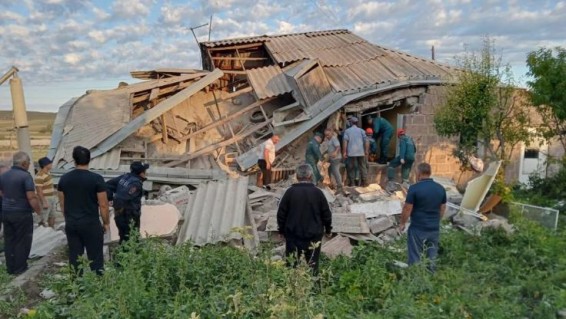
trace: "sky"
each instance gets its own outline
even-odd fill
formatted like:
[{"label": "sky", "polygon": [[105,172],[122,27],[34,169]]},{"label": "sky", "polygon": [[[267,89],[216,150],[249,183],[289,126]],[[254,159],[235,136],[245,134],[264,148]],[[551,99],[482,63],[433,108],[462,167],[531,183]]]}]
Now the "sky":
[{"label": "sky", "polygon": [[[280,0],[274,1],[252,0],[100,0],[0,0],[0,76],[15,64],[20,70],[28,110],[43,111],[55,111],[70,98],[83,95],[88,89],[108,89],[117,87],[119,81],[136,82],[130,76],[129,71],[170,67],[181,68],[201,68],[200,54],[195,40],[189,28],[207,23],[212,15],[211,40],[254,35],[275,34],[346,28],[374,43],[423,57],[430,57],[431,45],[435,46],[437,60],[453,65],[454,57],[462,53],[466,47],[472,50],[481,48],[482,39],[487,35],[492,38],[504,62],[509,62],[520,85],[524,85],[527,71],[525,61],[527,53],[540,47],[566,46],[564,35],[566,28],[566,1],[522,0],[408,0],[386,1],[351,0]],[[0,87],[0,110],[11,110],[10,86],[6,83]],[[208,26],[195,30],[199,41],[208,40]]]}]

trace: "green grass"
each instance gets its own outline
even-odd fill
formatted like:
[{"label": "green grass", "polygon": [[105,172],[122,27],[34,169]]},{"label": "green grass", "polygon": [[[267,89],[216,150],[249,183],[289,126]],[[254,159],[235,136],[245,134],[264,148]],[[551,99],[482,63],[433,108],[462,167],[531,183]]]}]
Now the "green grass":
[{"label": "green grass", "polygon": [[[438,261],[438,272],[431,276],[422,265],[403,270],[392,268],[390,262],[407,259],[404,250],[398,252],[375,245],[363,245],[356,247],[352,258],[322,259],[320,289],[303,266],[295,270],[284,267],[282,263],[270,261],[269,248],[255,258],[241,250],[224,246],[209,246],[199,249],[188,245],[172,247],[156,240],[147,240],[140,243],[132,242],[128,252],[116,256],[121,268],[109,264],[106,273],[101,279],[90,273],[72,282],[67,273],[63,279],[52,279],[46,284],[57,292],[58,298],[38,305],[36,318],[192,318],[249,318],[524,318],[555,318],[556,310],[566,308],[566,242],[563,233],[554,234],[529,222],[516,219],[517,232],[510,236],[501,231],[485,231],[481,237],[472,237],[460,231],[443,231],[441,241],[445,251]],[[404,243],[400,240],[396,248],[404,248]]]}]

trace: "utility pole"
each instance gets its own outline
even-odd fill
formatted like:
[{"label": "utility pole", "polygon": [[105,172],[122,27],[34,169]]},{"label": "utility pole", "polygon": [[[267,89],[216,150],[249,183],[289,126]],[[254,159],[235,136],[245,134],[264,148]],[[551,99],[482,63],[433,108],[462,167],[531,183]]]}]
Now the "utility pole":
[{"label": "utility pole", "polygon": [[35,173],[34,169],[31,144],[29,132],[29,127],[25,102],[22,82],[18,75],[18,69],[14,66],[12,66],[9,71],[0,78],[0,85],[10,78],[10,87],[15,125],[17,136],[18,147],[20,151],[26,152],[29,156],[31,161],[29,171],[33,178]]},{"label": "utility pole", "polygon": [[432,45],[431,52],[432,61],[433,60],[435,60],[435,49],[434,45]]}]

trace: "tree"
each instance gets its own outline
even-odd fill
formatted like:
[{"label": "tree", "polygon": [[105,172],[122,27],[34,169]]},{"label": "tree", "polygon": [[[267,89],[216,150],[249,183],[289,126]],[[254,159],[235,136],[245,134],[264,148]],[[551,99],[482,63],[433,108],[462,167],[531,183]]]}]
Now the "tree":
[{"label": "tree", "polygon": [[523,102],[525,93],[515,87],[510,65],[502,63],[502,58],[496,54],[494,42],[487,36],[483,41],[483,46],[479,52],[467,52],[462,56],[455,59],[459,68],[457,83],[449,87],[447,101],[436,110],[434,121],[435,128],[438,134],[445,137],[460,137],[454,155],[458,157],[464,167],[468,167],[470,155],[477,156],[480,148],[484,150],[483,155],[484,160],[503,160],[503,169],[512,156],[513,150],[520,142],[529,142],[531,134],[529,130],[530,118],[528,111]]},{"label": "tree", "polygon": [[553,49],[543,48],[529,53],[527,58],[528,74],[534,80],[526,82],[530,89],[530,97],[533,105],[537,106],[537,110],[541,116],[544,124],[539,128],[545,138],[549,139],[557,137],[564,148],[566,149],[566,49],[559,47]]}]

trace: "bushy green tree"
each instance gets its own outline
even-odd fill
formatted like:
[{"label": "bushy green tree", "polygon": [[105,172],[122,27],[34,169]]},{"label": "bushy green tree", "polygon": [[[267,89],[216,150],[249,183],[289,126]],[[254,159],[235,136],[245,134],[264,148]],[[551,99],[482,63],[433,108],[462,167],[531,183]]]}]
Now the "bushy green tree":
[{"label": "bushy green tree", "polygon": [[436,110],[434,121],[435,128],[439,135],[446,137],[460,137],[455,154],[463,164],[467,166],[469,155],[478,156],[478,148],[482,148],[484,152],[483,157],[490,160],[504,160],[504,164],[510,159],[513,149],[521,142],[528,142],[530,138],[529,126],[530,120],[528,110],[521,101],[523,92],[516,88],[512,72],[509,64],[503,64],[501,56],[497,55],[494,43],[490,38],[485,37],[480,52],[468,51],[456,59],[457,65],[460,69],[456,84],[449,87],[447,101]]},{"label": "bushy green tree", "polygon": [[563,147],[566,148],[566,49],[558,47],[553,49],[543,48],[529,53],[527,59],[527,65],[529,69],[528,75],[532,77],[532,80],[527,82],[530,89],[530,95],[533,105],[537,106],[537,110],[541,115],[544,124],[540,128],[545,138],[558,137]]}]

